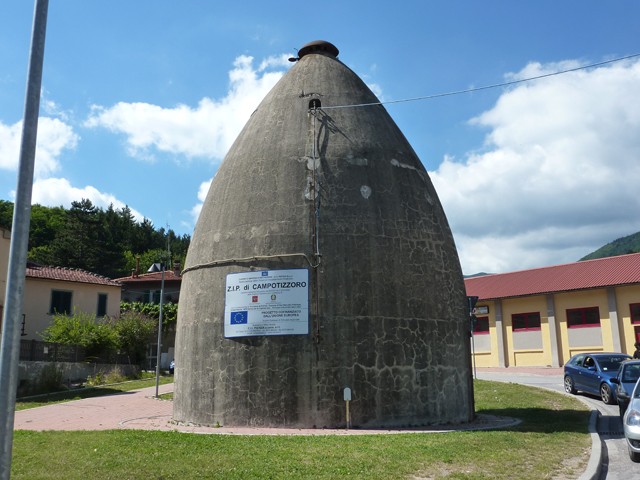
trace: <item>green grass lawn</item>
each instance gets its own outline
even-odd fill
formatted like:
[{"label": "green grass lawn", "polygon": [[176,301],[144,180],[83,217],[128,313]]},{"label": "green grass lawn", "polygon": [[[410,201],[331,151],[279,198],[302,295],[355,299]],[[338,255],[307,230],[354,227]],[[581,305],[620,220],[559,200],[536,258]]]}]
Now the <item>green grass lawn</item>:
[{"label": "green grass lawn", "polygon": [[234,479],[318,479],[352,478],[369,479],[577,479],[586,466],[590,449],[590,437],[587,432],[589,412],[578,400],[558,393],[518,385],[484,381],[475,381],[476,410],[480,413],[517,417],[524,420],[519,426],[503,430],[421,434],[337,436],[250,436],[204,435],[145,431],[45,432],[15,431],[12,470],[12,479],[184,479],[207,478]]},{"label": "green grass lawn", "polygon": [[[49,404],[94,397],[109,395],[148,387],[155,386],[155,376],[138,380],[133,380],[111,385],[83,388],[35,396],[24,399],[18,399],[16,402],[16,410],[21,410],[43,406]],[[159,380],[159,384],[173,383],[173,375],[170,376],[160,376]]]}]

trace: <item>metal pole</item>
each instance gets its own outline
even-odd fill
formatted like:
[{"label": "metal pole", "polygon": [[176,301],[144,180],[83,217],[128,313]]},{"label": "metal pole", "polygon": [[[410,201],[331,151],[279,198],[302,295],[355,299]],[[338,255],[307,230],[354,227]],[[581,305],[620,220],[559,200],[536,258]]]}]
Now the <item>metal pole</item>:
[{"label": "metal pole", "polygon": [[472,352],[473,366],[474,378],[477,379],[476,362],[475,356],[475,352],[474,335],[472,330],[471,334]]},{"label": "metal pole", "polygon": [[18,368],[20,348],[20,321],[22,316],[32,193],[42,73],[48,6],[48,0],[36,0],[35,5],[25,104],[25,109],[20,150],[19,168],[11,238],[0,353],[0,478],[6,480],[10,479],[16,394],[18,385]]},{"label": "metal pole", "polygon": [[165,277],[165,267],[164,262],[161,267],[161,289],[159,309],[159,321],[158,325],[157,348],[156,375],[156,390],[155,397],[159,399],[159,382],[160,372],[161,350],[161,341],[163,314],[164,281]]}]

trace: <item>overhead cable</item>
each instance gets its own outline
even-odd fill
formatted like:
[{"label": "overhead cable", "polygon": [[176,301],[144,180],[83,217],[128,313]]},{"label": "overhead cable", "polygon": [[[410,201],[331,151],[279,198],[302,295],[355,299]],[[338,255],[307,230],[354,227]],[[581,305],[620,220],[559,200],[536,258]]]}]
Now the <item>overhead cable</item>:
[{"label": "overhead cable", "polygon": [[626,60],[633,58],[640,57],[640,53],[638,53],[605,61],[540,75],[501,83],[442,93],[404,99],[357,104],[330,106],[323,106],[322,110],[371,106],[418,101],[475,92],[489,89],[498,88],[545,78],[596,67]]}]

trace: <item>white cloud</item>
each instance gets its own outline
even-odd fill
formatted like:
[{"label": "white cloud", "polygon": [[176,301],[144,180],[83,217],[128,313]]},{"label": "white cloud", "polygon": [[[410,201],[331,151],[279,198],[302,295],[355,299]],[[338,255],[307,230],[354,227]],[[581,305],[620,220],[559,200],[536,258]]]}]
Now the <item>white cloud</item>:
[{"label": "white cloud", "polygon": [[380,101],[383,102],[385,101],[382,88],[379,84],[375,83],[367,83],[367,85]]},{"label": "white cloud", "polygon": [[[36,144],[35,177],[38,178],[46,176],[60,169],[60,163],[59,159],[65,150],[73,150],[77,145],[79,138],[71,126],[56,118],[40,117]],[[0,122],[0,169],[14,171],[18,169],[22,128],[22,120],[12,125],[6,125]]]},{"label": "white cloud", "polygon": [[[78,201],[82,199],[89,199],[95,206],[107,209],[112,203],[115,209],[121,209],[127,205],[119,200],[112,194],[101,192],[94,187],[89,185],[82,188],[73,187],[67,179],[61,178],[46,178],[48,179],[36,180],[33,185],[32,204],[37,204],[54,207],[59,206],[70,208],[73,201]],[[143,215],[129,206],[136,221],[143,221]],[[12,192],[12,196],[15,197],[15,192]]]},{"label": "white cloud", "polygon": [[5,125],[0,122],[0,168],[7,170],[17,170],[19,159],[20,140],[21,136],[22,122],[18,122],[12,125]]},{"label": "white cloud", "polygon": [[[431,176],[452,227],[465,273],[507,271],[574,261],[610,241],[640,230],[640,200],[635,187],[640,181],[640,135],[640,98],[635,94],[640,88],[640,62],[619,62],[607,67],[578,71],[518,85],[502,94],[494,107],[470,121],[474,125],[488,129],[483,153],[469,153],[462,161],[447,157]],[[510,78],[522,78],[576,66],[576,61],[550,65],[530,64]]]},{"label": "white cloud", "polygon": [[63,110],[61,106],[55,101],[49,98],[49,92],[45,90],[42,91],[40,105],[41,109],[49,116],[58,118],[65,122],[69,123],[71,115],[70,112]]},{"label": "white cloud", "polygon": [[196,223],[200,214],[203,205],[209,190],[213,178],[208,180],[201,183],[198,192],[197,197],[199,201],[191,210],[191,215],[193,219],[194,224]]},{"label": "white cloud", "polygon": [[[265,59],[261,61],[258,71],[261,72],[271,68],[281,70],[285,68],[289,67],[291,62],[287,60],[293,56],[290,54],[282,54],[270,56]],[[253,60],[252,57],[243,57],[249,59]],[[237,58],[243,58],[242,56]]]},{"label": "white cloud", "polygon": [[111,107],[93,106],[91,114],[85,125],[89,127],[102,127],[125,135],[128,149],[131,155],[143,159],[152,159],[155,151],[194,157],[222,159],[252,113],[266,94],[284,74],[288,55],[270,57],[262,61],[258,68],[254,67],[252,57],[242,55],[236,58],[233,69],[229,73],[230,84],[228,94],[219,101],[204,97],[196,107],[181,105],[170,108],[144,103],[130,103],[120,102]]}]

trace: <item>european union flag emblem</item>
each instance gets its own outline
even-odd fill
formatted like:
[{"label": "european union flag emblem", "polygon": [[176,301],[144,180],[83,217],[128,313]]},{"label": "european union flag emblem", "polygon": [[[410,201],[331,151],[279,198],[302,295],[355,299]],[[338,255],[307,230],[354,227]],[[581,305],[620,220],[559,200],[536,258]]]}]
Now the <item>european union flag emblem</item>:
[{"label": "european union flag emblem", "polygon": [[268,271],[262,271],[261,274],[263,277],[266,276],[268,276]]},{"label": "european union flag emblem", "polygon": [[231,312],[230,317],[230,325],[247,324],[248,322],[248,312],[246,311],[234,311],[236,312]]}]

